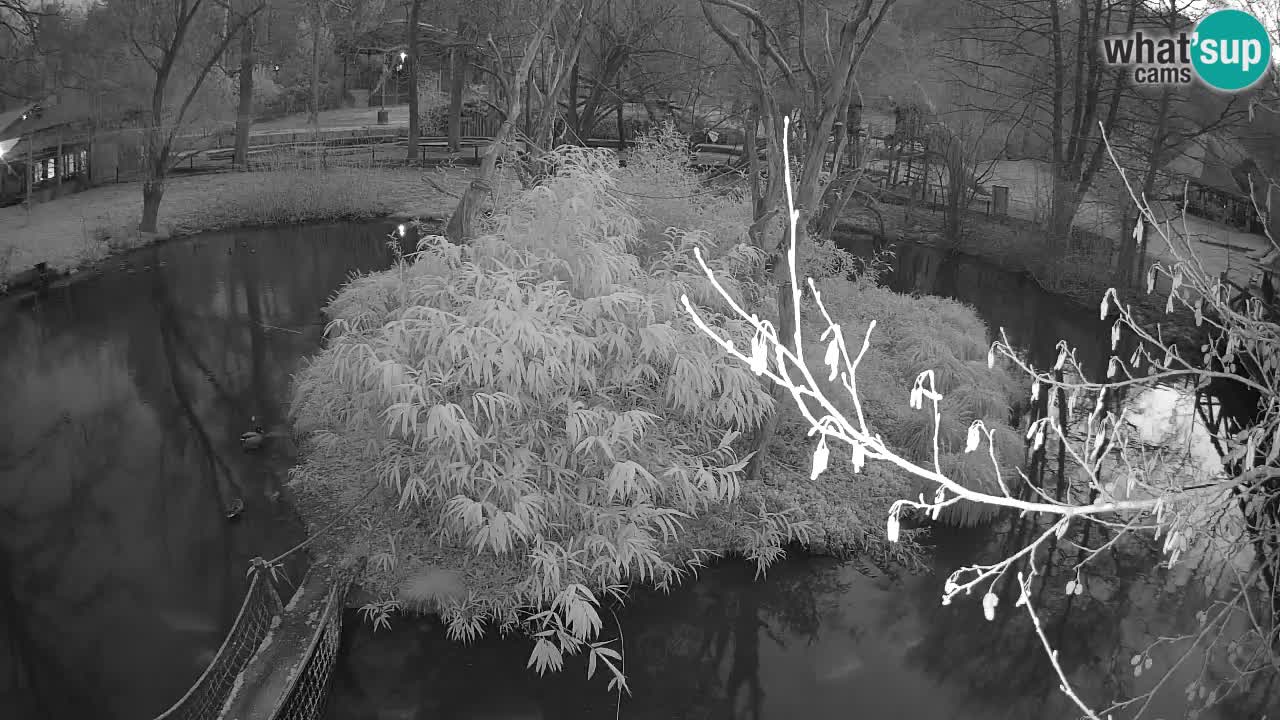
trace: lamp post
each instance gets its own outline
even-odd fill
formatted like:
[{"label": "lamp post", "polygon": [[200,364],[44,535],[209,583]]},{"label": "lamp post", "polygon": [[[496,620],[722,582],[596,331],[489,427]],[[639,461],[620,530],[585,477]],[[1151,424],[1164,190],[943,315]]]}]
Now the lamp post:
[{"label": "lamp post", "polygon": [[406,61],[408,56],[406,52],[402,51],[399,54],[399,62],[395,68],[397,89],[396,96],[397,104],[401,98],[402,92],[402,77],[401,72],[404,70]]}]

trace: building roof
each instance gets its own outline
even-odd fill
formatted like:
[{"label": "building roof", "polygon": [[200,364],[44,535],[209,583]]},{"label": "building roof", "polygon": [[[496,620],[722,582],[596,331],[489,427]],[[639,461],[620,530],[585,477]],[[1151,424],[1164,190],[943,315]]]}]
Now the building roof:
[{"label": "building roof", "polygon": [[7,140],[22,133],[13,127],[22,121],[23,116],[39,104],[35,102],[29,102],[9,111],[0,112],[0,141]]},{"label": "building roof", "polygon": [[1204,137],[1204,150],[1199,173],[1194,179],[1198,184],[1229,194],[1248,198],[1248,184],[1242,186],[1235,170],[1243,164],[1247,157],[1242,150],[1229,140],[1211,134]]}]

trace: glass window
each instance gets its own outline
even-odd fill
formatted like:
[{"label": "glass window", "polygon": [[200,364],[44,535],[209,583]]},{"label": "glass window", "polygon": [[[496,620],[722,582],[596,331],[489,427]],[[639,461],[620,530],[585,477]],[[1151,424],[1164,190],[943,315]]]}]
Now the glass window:
[{"label": "glass window", "polygon": [[46,179],[54,179],[57,175],[55,163],[55,158],[49,158],[45,161],[46,167]]}]

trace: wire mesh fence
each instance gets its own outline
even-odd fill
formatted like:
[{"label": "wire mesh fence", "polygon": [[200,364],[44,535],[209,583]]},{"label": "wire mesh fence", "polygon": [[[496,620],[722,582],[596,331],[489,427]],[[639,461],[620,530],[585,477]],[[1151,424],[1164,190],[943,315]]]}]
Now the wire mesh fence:
[{"label": "wire mesh fence", "polygon": [[248,664],[271,629],[272,622],[282,609],[280,599],[268,575],[255,566],[248,591],[239,613],[216,656],[209,666],[182,698],[155,720],[215,720],[232,691],[237,677]]},{"label": "wire mesh fence", "polygon": [[340,647],[343,623],[343,611],[350,582],[345,576],[332,585],[317,632],[310,646],[302,667],[297,674],[284,702],[271,720],[315,720],[323,716],[332,674]]}]

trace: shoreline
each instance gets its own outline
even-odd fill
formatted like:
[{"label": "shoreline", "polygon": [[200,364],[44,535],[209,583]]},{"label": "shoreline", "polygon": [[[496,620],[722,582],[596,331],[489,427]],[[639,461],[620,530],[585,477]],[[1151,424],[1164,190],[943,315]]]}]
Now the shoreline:
[{"label": "shoreline", "polygon": [[[0,301],[24,301],[37,294],[102,274],[105,263],[133,250],[213,232],[337,222],[406,221],[412,219],[429,219],[451,209],[456,201],[420,179],[424,170],[386,169],[342,169],[316,172],[291,170],[244,173],[224,173],[172,178],[162,202],[157,233],[142,233],[136,229],[136,211],[141,205],[140,183],[99,187],[35,206],[31,214],[22,209],[0,215],[0,229],[11,228],[5,234],[15,239],[0,246]],[[443,173],[432,181],[450,190],[460,190],[470,179],[470,168]],[[92,226],[88,218],[96,213]]]},{"label": "shoreline", "polygon": [[50,290],[64,288],[100,276],[109,271],[108,265],[136,251],[212,233],[233,232],[238,230],[295,227],[341,223],[409,222],[416,219],[427,222],[438,221],[441,216],[432,214],[413,215],[408,211],[399,211],[388,214],[382,213],[359,214],[310,218],[289,224],[249,222],[239,224],[182,231],[171,233],[146,233],[150,237],[133,246],[116,250],[102,258],[91,260],[66,270],[47,270],[42,277],[35,267],[9,276],[6,290],[0,293],[0,302],[13,301],[21,303]]}]

